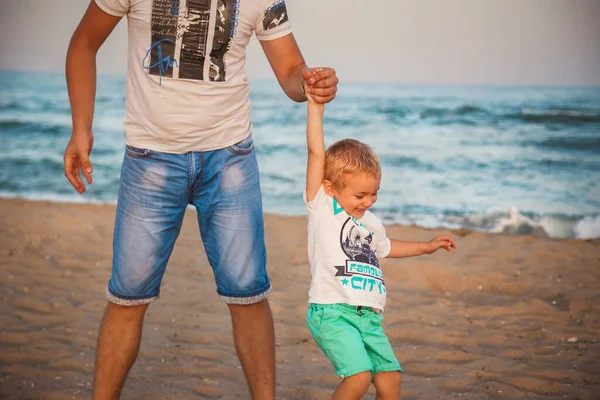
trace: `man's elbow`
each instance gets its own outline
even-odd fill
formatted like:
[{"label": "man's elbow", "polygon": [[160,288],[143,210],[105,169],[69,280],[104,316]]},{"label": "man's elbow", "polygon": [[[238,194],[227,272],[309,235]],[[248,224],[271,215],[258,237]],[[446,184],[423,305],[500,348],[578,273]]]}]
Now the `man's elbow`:
[{"label": "man's elbow", "polygon": [[76,30],[71,38],[68,48],[67,53],[79,53],[96,54],[99,50],[101,43],[99,43],[88,35],[86,35]]}]

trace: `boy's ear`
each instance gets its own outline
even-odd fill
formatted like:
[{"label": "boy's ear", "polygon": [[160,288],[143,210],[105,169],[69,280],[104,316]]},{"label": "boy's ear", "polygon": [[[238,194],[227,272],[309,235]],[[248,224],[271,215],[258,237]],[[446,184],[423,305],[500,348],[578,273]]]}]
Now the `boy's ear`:
[{"label": "boy's ear", "polygon": [[327,195],[331,197],[334,197],[335,193],[335,189],[333,183],[328,180],[324,180],[323,183],[324,190]]}]

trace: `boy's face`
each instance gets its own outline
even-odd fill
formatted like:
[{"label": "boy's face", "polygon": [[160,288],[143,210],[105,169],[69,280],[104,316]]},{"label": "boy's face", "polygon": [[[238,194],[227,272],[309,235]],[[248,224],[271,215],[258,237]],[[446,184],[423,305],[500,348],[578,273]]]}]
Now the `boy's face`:
[{"label": "boy's face", "polygon": [[326,180],[324,183],[324,189],[328,195],[335,198],[340,206],[350,215],[355,218],[359,219],[363,217],[366,210],[370,208],[377,200],[377,196],[380,185],[381,178],[381,174],[376,174],[361,172],[357,172],[352,174],[347,174],[344,179],[346,184],[342,189],[337,190],[332,183]]}]

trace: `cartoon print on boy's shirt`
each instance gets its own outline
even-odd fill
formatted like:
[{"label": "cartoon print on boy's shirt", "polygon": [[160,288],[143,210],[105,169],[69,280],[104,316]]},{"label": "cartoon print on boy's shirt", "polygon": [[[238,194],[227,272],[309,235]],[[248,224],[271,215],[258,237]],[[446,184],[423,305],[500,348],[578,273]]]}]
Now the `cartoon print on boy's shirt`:
[{"label": "cartoon print on boy's shirt", "polygon": [[[334,266],[337,270],[335,277],[342,277],[340,282],[344,286],[348,286],[355,290],[374,292],[381,294],[386,292],[385,284],[383,278],[383,274],[377,257],[370,245],[372,243],[374,233],[369,231],[364,225],[349,215],[341,228],[340,237],[340,246],[348,258],[343,266]],[[337,203],[334,198],[334,210]]]}]

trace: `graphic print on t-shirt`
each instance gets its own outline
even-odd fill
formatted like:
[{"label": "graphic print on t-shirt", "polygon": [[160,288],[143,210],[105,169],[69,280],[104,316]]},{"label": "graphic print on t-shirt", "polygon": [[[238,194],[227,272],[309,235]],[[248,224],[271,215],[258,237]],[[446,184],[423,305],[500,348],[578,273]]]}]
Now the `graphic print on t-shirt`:
[{"label": "graphic print on t-shirt", "polygon": [[381,294],[386,292],[383,276],[377,256],[371,247],[373,239],[373,233],[369,231],[366,227],[356,220],[349,216],[342,226],[340,234],[340,244],[342,249],[348,258],[344,266],[335,266],[337,272],[335,276],[342,277],[341,284],[344,286],[348,286],[355,290],[359,290],[379,293]]},{"label": "graphic print on t-shirt", "polygon": [[[181,79],[225,81],[225,68],[224,57],[234,33],[234,13],[238,14],[239,0],[153,0],[151,23],[151,46],[143,61],[143,65],[151,75],[159,75],[162,83],[162,77]],[[212,1],[216,1],[216,15],[213,30],[210,30]]]},{"label": "graphic print on t-shirt", "polygon": [[[151,45],[143,60],[143,68],[147,69],[149,74],[159,76],[162,84],[162,78],[184,79],[223,82],[227,81],[227,68],[225,57],[236,34],[240,9],[240,0],[153,0],[151,22]],[[263,30],[273,29],[288,20],[287,12],[284,0],[276,0],[265,12],[263,23]]]},{"label": "graphic print on t-shirt", "polygon": [[263,21],[263,28],[265,31],[273,29],[279,26],[279,25],[288,21],[288,17],[286,8],[284,0],[277,0],[274,4],[265,11],[265,15]]}]

